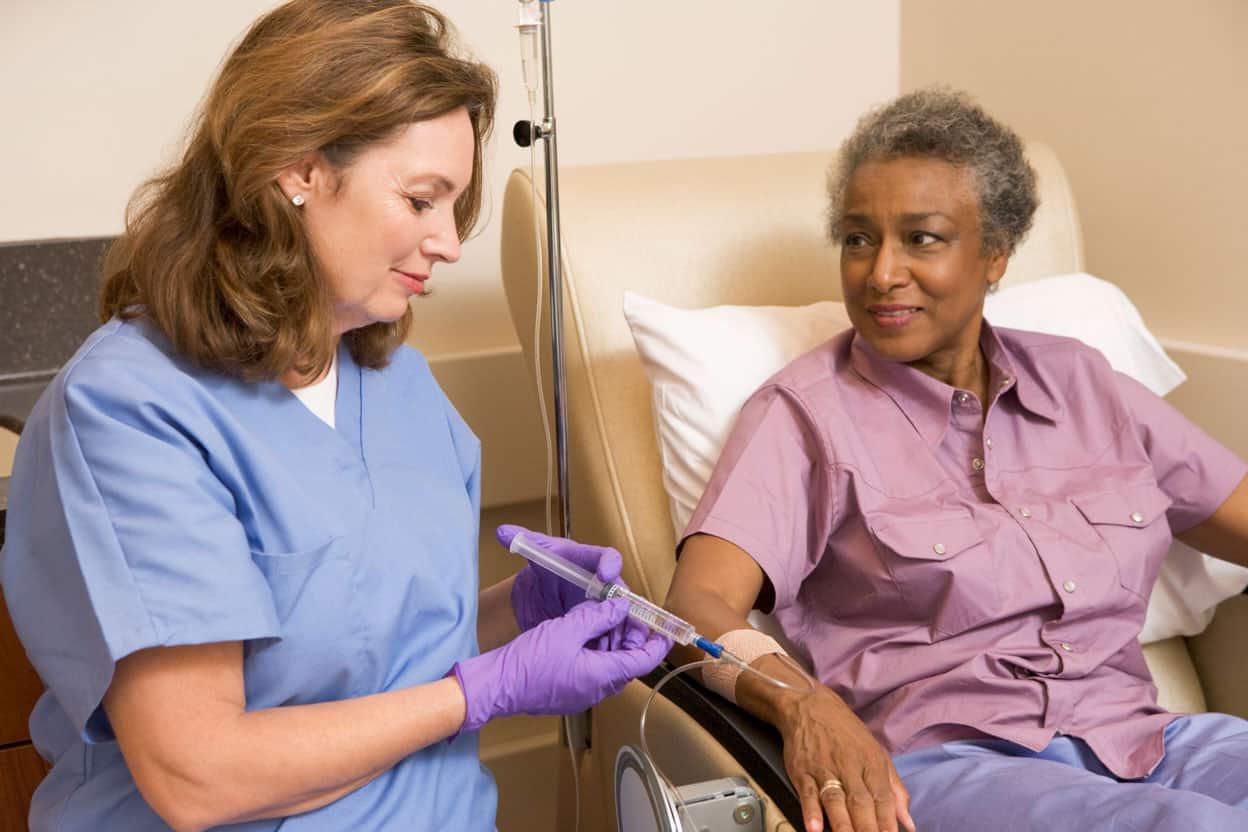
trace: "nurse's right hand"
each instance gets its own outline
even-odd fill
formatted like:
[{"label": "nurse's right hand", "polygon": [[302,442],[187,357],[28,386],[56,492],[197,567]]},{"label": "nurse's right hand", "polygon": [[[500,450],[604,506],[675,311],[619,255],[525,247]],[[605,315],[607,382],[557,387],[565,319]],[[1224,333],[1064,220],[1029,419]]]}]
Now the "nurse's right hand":
[{"label": "nurse's right hand", "polygon": [[629,681],[654,669],[672,648],[670,640],[643,627],[627,627],[620,645],[599,650],[588,645],[626,621],[629,602],[623,599],[581,603],[565,615],[542,622],[503,646],[456,664],[452,670],[465,694],[466,716],[462,731],[476,731],[492,718],[517,714],[567,714],[585,710],[620,691]]},{"label": "nurse's right hand", "polygon": [[[585,591],[566,580],[529,562],[517,573],[511,594],[513,611],[521,630],[527,630],[545,620],[562,616],[576,606],[587,601]],[[622,562],[621,554],[613,548],[580,543],[574,540],[549,536],[511,523],[498,526],[496,533],[499,544],[508,549],[515,537],[522,535],[532,543],[542,547],[592,573],[605,584],[617,583],[627,590],[627,586],[620,577]]]}]

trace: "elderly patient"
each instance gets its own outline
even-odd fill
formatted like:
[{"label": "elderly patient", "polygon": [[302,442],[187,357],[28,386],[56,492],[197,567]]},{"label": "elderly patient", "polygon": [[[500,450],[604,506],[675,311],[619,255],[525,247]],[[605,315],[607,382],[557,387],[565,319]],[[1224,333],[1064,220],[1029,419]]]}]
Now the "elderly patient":
[{"label": "elderly patient", "polygon": [[993,830],[1007,829],[1248,830],[1248,722],[1222,714],[1176,715],[1161,708],[1137,639],[1151,588],[1173,535],[1220,558],[1248,564],[1248,482],[1244,463],[1135,381],[1113,371],[1100,354],[1074,340],[992,327],[981,317],[985,294],[995,288],[1036,209],[1035,181],[1017,136],[960,94],[929,90],[912,93],[865,117],[845,144],[831,185],[830,233],[841,248],[843,295],[853,327],[791,363],[755,393],[742,410],[685,536],[667,605],[775,676],[795,679],[774,643],[746,628],[750,608],[774,612],[786,635],[805,653],[820,684],[782,691],[753,674],[704,676],[704,682],[779,728],[789,775],[801,797],[807,830],[822,830],[824,811],[834,830]]}]

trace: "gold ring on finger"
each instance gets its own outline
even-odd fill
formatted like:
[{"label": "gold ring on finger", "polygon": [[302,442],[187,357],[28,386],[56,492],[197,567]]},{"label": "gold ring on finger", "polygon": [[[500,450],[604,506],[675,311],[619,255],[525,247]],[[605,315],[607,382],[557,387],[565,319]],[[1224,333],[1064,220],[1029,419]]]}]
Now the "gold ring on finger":
[{"label": "gold ring on finger", "polygon": [[844,791],[843,783],[839,780],[834,778],[830,778],[823,783],[820,788],[818,794],[821,799],[827,791],[831,790]]}]

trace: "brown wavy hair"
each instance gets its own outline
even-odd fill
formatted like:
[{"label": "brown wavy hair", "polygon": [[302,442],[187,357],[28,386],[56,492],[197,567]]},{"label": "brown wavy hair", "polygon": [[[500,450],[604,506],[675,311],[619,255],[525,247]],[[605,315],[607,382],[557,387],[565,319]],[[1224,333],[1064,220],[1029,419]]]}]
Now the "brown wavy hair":
[{"label": "brown wavy hair", "polygon": [[[315,379],[332,360],[332,309],[328,286],[320,276],[299,210],[290,204],[276,182],[280,171],[318,150],[341,172],[369,145],[387,140],[408,125],[466,107],[476,143],[471,181],[453,209],[460,238],[465,240],[479,216],[482,188],[482,148],[493,122],[497,80],[491,69],[460,52],[450,23],[437,10],[405,0],[293,0],[259,19],[225,61],[191,125],[185,155],[168,170],[138,188],[127,209],[125,231],[111,247],[105,260],[99,311],[101,319],[148,317],[178,349],[201,366],[253,380],[276,378],[292,370]],[[343,335],[355,360],[363,366],[381,368],[405,337],[411,321],[410,309],[398,322],[367,325]]]}]

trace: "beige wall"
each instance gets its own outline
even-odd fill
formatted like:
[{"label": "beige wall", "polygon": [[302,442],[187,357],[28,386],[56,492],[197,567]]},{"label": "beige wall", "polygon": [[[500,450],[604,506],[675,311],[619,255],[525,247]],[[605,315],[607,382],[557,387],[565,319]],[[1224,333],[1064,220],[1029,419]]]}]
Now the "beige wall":
[{"label": "beige wall", "polygon": [[[895,94],[898,87],[898,1],[859,5],[846,0],[793,0],[763,4],[732,0],[676,0],[658,5],[572,0],[551,4],[561,165],[825,148],[834,146],[866,105]],[[226,51],[255,17],[277,4],[269,0],[219,0],[194,3],[159,0],[0,0],[0,157],[7,161],[0,211],[0,241],[117,234],[126,200],[136,185],[175,156],[187,121]],[[435,372],[485,445],[484,503],[495,506],[534,498],[544,492],[544,454],[536,407],[501,290],[498,248],[502,190],[509,170],[529,163],[529,154],[511,142],[511,124],[528,114],[520,69],[515,0],[434,0],[456,24],[471,49],[499,72],[501,88],[497,130],[488,151],[489,192],[478,236],[465,247],[462,262],[435,273],[432,295],[417,302],[412,342],[431,358]],[[830,79],[847,77],[854,85],[830,84]]]},{"label": "beige wall", "polygon": [[1190,378],[1169,398],[1191,419],[1243,456],[1248,458],[1248,422],[1234,416],[1248,398],[1248,333],[1243,310],[1248,304],[1248,227],[1243,206],[1248,189],[1248,88],[1244,52],[1248,45],[1248,0],[1194,0],[1180,4],[1161,0],[1049,0],[1043,3],[994,0],[901,0],[901,89],[942,82],[971,92],[989,110],[1021,131],[1054,147],[1069,176],[1081,215],[1089,271],[1119,284],[1137,304],[1147,323]]},{"label": "beige wall", "polygon": [[1248,300],[1248,230],[1243,205],[1248,186],[1248,88],[1244,74],[1244,51],[1248,46],[1248,3],[1243,0],[1096,0],[1048,0],[1044,3],[992,0],[902,0],[901,89],[942,82],[970,91],[991,111],[1028,136],[1054,146],[1071,179],[1082,216],[1089,270],[1122,286],[1138,304],[1148,324],[1165,339],[1248,351],[1243,309]]},{"label": "beige wall", "polygon": [[[779,4],[691,0],[645,4],[573,0],[552,3],[562,164],[818,148],[834,143],[866,103],[891,95],[897,88],[897,1],[859,5],[846,0],[789,0]],[[192,3],[161,0],[5,0],[0,5],[0,100],[6,128],[0,132],[0,157],[6,160],[4,199],[0,200],[0,241],[112,234],[120,229],[123,206],[132,189],[176,151],[184,125],[229,44],[261,13],[276,4],[268,0],[218,0]],[[528,113],[519,71],[515,0],[434,0],[457,24],[474,51],[498,70],[502,84],[498,130],[490,150],[491,195],[484,228],[456,267],[434,277],[435,297],[418,307],[418,342],[431,351],[458,352],[515,345],[500,286],[497,249],[502,187],[509,169],[528,162],[528,153],[513,146],[510,125]],[[856,84],[829,91],[828,79],[850,75]]]}]

